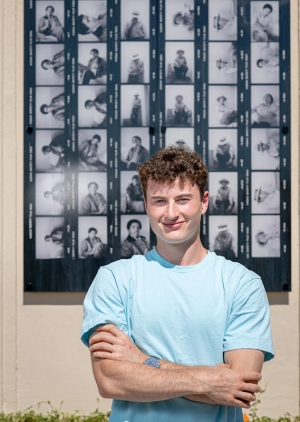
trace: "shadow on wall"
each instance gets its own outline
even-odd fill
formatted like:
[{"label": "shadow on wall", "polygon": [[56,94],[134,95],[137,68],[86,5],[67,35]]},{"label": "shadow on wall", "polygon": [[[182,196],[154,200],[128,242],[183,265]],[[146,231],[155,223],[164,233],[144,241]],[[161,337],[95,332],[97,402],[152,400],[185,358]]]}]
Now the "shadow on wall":
[{"label": "shadow on wall", "polygon": [[[61,292],[57,293],[49,292],[37,293],[29,292],[25,292],[23,298],[23,305],[82,305],[86,292]],[[269,292],[267,294],[270,305],[289,305],[289,292]]]}]

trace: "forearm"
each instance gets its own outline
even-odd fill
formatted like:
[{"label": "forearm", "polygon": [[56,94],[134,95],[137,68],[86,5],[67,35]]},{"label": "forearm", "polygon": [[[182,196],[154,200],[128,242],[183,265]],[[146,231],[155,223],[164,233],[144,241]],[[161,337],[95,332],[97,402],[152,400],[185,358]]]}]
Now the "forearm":
[{"label": "forearm", "polygon": [[[134,362],[114,361],[107,359],[100,359],[92,357],[92,361],[93,371],[100,395],[106,398],[110,398],[129,401],[144,402],[160,401],[178,397],[201,393],[204,389],[204,385],[199,378],[202,368],[197,367],[198,377],[195,377],[195,370],[192,368],[174,365],[166,370],[162,370],[138,363]],[[203,372],[206,370],[204,366]]]}]

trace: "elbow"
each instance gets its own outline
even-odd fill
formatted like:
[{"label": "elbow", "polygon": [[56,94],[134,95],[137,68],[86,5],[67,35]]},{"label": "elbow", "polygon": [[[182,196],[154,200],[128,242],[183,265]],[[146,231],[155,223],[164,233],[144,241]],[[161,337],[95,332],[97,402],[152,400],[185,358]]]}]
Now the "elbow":
[{"label": "elbow", "polygon": [[98,391],[101,397],[108,399],[113,399],[114,397],[113,388],[111,384],[113,384],[107,379],[105,378],[100,381],[97,381]]}]

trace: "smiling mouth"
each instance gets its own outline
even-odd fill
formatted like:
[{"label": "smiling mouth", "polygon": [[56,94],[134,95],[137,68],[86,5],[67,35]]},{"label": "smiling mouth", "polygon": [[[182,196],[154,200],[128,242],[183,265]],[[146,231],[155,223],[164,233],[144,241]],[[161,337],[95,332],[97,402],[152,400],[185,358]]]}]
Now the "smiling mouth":
[{"label": "smiling mouth", "polygon": [[177,228],[181,226],[184,222],[182,221],[177,221],[175,222],[163,223],[164,226],[168,228]]}]

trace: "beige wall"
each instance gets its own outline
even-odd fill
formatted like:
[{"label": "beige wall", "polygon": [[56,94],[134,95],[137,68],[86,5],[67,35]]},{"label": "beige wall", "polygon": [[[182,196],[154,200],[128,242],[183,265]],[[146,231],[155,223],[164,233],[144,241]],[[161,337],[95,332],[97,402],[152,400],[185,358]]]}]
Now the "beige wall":
[{"label": "beige wall", "polygon": [[[63,401],[63,410],[68,411],[81,410],[85,412],[93,411],[96,407],[98,394],[92,376],[88,352],[79,340],[82,311],[83,294],[72,293],[46,294],[23,293],[22,267],[23,255],[22,241],[23,237],[22,215],[23,205],[23,121],[22,95],[23,91],[23,0],[1,0],[0,5],[0,55],[0,134],[1,157],[0,174],[0,267],[0,411],[10,412],[23,409],[44,400],[50,400],[55,407]],[[263,394],[259,412],[274,417],[282,415],[287,411],[299,415],[299,243],[298,194],[299,165],[298,146],[298,0],[291,0],[292,16],[292,198],[292,279],[293,289],[292,293],[269,293],[276,356],[275,360],[264,366],[262,386],[267,383],[267,391]],[[109,409],[110,401],[101,399],[100,407],[103,412]]]}]

